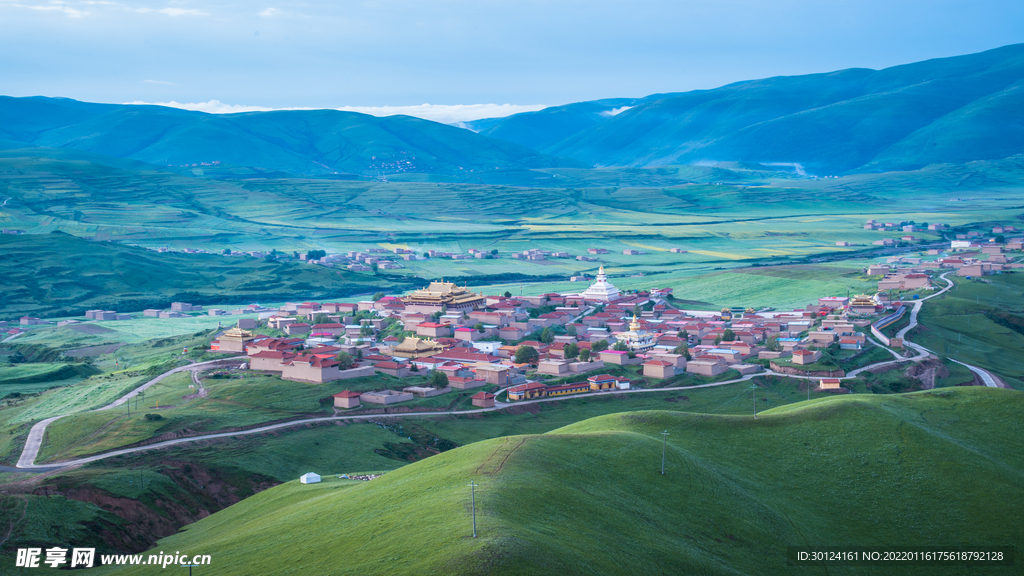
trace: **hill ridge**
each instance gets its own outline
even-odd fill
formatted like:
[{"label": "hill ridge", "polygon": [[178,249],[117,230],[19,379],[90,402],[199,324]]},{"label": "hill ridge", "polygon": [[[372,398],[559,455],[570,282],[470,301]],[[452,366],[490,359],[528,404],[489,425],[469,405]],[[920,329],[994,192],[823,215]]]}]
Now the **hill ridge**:
[{"label": "hill ridge", "polygon": [[[213,515],[160,542],[158,549],[201,550],[214,556],[219,574],[245,574],[253,545],[279,559],[275,574],[294,570],[362,574],[451,572],[463,574],[624,573],[789,574],[784,550],[790,545],[852,545],[1008,543],[1020,532],[1024,490],[1017,478],[980,454],[950,460],[925,431],[903,426],[908,418],[921,419],[962,441],[983,438],[1010,470],[1024,469],[1024,459],[1015,449],[1024,404],[1005,401],[1015,391],[984,388],[928,391],[902,395],[827,398],[758,418],[656,411],[619,413],[589,419],[542,434],[503,437],[469,444],[409,465],[359,486],[325,473],[322,485],[288,482]],[[475,478],[479,538],[471,538],[468,481]],[[666,474],[660,475],[662,429],[669,429]],[[500,457],[504,465],[488,476],[479,471]],[[898,407],[896,412],[876,409],[880,403]],[[132,575],[131,567],[110,572]],[[379,549],[391,551],[382,561]]]},{"label": "hill ridge", "polygon": [[[486,128],[480,133],[521,143],[548,154],[570,157],[598,166],[642,166],[730,161],[745,162],[796,162],[818,175],[864,171],[910,170],[937,163],[1001,159],[1024,151],[1024,95],[1010,91],[986,117],[963,115],[970,107],[1014,88],[1024,79],[1024,44],[1014,44],[974,54],[932,59],[880,69],[854,68],[796,76],[779,76],[733,83],[714,89],[635,98],[635,105],[618,115],[602,118],[593,112],[595,105],[605,112],[611,107],[585,102],[529,113],[536,117],[562,118],[561,125],[551,129],[547,139],[524,132],[522,125],[528,115],[513,115]],[[564,129],[570,115],[586,126],[569,134]]]}]

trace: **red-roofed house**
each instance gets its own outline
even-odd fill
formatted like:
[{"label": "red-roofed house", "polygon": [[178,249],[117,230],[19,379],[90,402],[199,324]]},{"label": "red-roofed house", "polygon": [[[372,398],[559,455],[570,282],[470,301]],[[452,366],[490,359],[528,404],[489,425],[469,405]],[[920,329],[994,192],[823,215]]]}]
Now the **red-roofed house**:
[{"label": "red-roofed house", "polygon": [[332,396],[334,399],[334,406],[337,408],[347,408],[345,409],[355,408],[360,406],[360,393],[346,390]]},{"label": "red-roofed house", "polygon": [[468,341],[478,341],[484,334],[472,327],[461,326],[454,330],[454,337],[459,340]]},{"label": "red-roofed house", "polygon": [[390,361],[376,363],[373,367],[376,372],[381,373],[400,378],[403,378],[408,376],[410,372],[409,365],[404,363],[398,363]]},{"label": "red-roofed house", "polygon": [[862,350],[862,345],[861,340],[857,338],[841,338],[839,342],[840,345],[840,349],[847,350]]},{"label": "red-roofed house", "polygon": [[310,331],[310,325],[307,323],[293,323],[284,327],[285,333],[290,335],[293,334],[308,334]]},{"label": "red-roofed house", "polygon": [[823,390],[837,390],[841,388],[841,380],[837,378],[822,378],[819,382],[819,388]]},{"label": "red-roofed house", "polygon": [[643,364],[644,371],[643,375],[648,378],[663,379],[671,378],[675,376],[675,367],[673,363],[662,360],[650,360]]},{"label": "red-roofed house", "polygon": [[301,347],[303,340],[300,338],[287,338],[283,339],[271,338],[266,338],[260,339],[258,338],[246,347],[248,352],[251,356],[257,352],[270,350],[277,351],[295,351]]},{"label": "red-roofed house", "polygon": [[419,337],[430,337],[434,338],[443,337],[448,337],[452,334],[450,325],[433,322],[426,322],[416,325],[416,332]]},{"label": "red-roofed house", "polygon": [[554,386],[546,387],[544,392],[547,397],[571,394],[587,393],[591,391],[591,386],[589,382],[580,382]]},{"label": "red-roofed house", "polygon": [[616,377],[608,374],[601,374],[599,375],[592,376],[587,379],[590,385],[591,390],[594,391],[616,389],[618,385],[618,381]]},{"label": "red-roofed house", "polygon": [[296,357],[298,355],[292,352],[271,350],[264,350],[250,355],[250,368],[255,370],[283,372],[282,364]]},{"label": "red-roofed house", "polygon": [[537,398],[545,396],[546,385],[538,382],[528,382],[528,383],[515,386],[508,389],[508,399],[516,401],[524,399]]},{"label": "red-roofed house", "polygon": [[803,350],[795,350],[792,354],[792,362],[795,364],[805,365],[814,363],[821,358],[821,351]]},{"label": "red-roofed house", "polygon": [[432,357],[440,359],[465,363],[487,362],[490,363],[498,362],[501,358],[497,356],[481,353],[470,352],[460,348],[455,348],[436,354]]},{"label": "red-roofed house", "polygon": [[495,395],[483,391],[471,396],[472,404],[477,407],[484,408],[494,407],[495,403]]},{"label": "red-roofed house", "polygon": [[340,370],[338,361],[314,356],[298,356],[282,364],[282,379],[305,382],[321,383],[341,378]]},{"label": "red-roofed house", "polygon": [[312,326],[312,333],[330,334],[332,336],[338,336],[344,334],[345,330],[345,325],[338,323],[325,323],[321,324],[316,324]]}]

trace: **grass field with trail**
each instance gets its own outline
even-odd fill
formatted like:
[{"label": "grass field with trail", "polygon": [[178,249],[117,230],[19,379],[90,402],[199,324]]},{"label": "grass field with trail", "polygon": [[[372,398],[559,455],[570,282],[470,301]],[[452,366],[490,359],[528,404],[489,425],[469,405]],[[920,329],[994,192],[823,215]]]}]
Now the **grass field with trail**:
[{"label": "grass field with trail", "polygon": [[931,349],[937,354],[992,370],[1009,385],[1019,390],[1024,390],[1024,368],[1019,360],[1024,357],[1024,274],[1015,273],[986,276],[979,280],[967,280],[963,278],[946,276],[956,284],[954,288],[924,304],[918,318],[920,326],[907,335],[910,340]]},{"label": "grass field with trail", "polygon": [[[430,454],[429,448],[458,446],[505,435],[523,433],[543,433],[587,418],[633,410],[667,410],[714,414],[752,414],[756,396],[750,382],[708,388],[632,394],[611,394],[561,399],[557,401],[514,406],[507,409],[485,413],[428,417],[403,417],[401,413],[380,415],[367,421],[328,422],[215,441],[212,446],[202,444],[178,446],[150,453],[144,452],[90,464],[95,467],[137,465],[150,466],[164,459],[185,460],[214,467],[226,466],[286,481],[311,469],[322,470],[333,462],[344,462],[346,470],[392,469]],[[808,396],[805,381],[776,377],[757,378],[756,402],[759,410],[805,400]],[[810,398],[823,398],[830,394],[811,392]],[[367,432],[370,428],[383,430],[383,435]],[[449,398],[445,395],[427,400]]]},{"label": "grass field with trail", "polygon": [[[524,434],[474,443],[392,471],[377,480],[354,485],[331,479],[313,487],[293,481],[261,493],[159,542],[153,550],[179,550],[212,555],[219,575],[249,574],[254,547],[275,560],[268,573],[308,572],[358,574],[420,573],[427,574],[645,573],[791,574],[784,552],[788,545],[994,545],[1013,545],[1022,529],[1024,460],[1015,445],[1023,430],[1019,402],[1008,401],[1013,391],[973,388],[932,391],[900,396],[844,396],[791,405],[763,413],[758,418],[657,411],[623,413],[586,420],[542,434]],[[478,539],[471,538],[468,480],[477,482]],[[903,567],[905,574],[960,574],[959,568]],[[660,475],[662,430],[669,430],[666,475]],[[827,574],[876,573],[878,568],[830,567]],[[142,574],[145,569],[112,568],[101,573]],[[1016,574],[1014,567],[990,567],[989,574]],[[324,519],[338,519],[344,536],[324,524]],[[824,568],[806,567],[807,574],[826,574]]]}]

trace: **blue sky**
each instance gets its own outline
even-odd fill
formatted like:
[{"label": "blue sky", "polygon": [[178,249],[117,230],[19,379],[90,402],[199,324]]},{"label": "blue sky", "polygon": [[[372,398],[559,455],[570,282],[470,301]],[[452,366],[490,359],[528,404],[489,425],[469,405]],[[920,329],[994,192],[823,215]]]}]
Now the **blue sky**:
[{"label": "blue sky", "polygon": [[176,102],[211,111],[227,111],[233,106],[270,108],[319,107],[387,110],[445,116],[444,120],[464,120],[589,99],[711,88],[739,80],[858,67],[880,68],[924,59],[970,53],[1024,41],[1024,1],[815,0],[588,1],[480,0],[297,2],[229,2],[77,0],[0,0],[0,93],[13,96],[46,95],[101,102]]}]

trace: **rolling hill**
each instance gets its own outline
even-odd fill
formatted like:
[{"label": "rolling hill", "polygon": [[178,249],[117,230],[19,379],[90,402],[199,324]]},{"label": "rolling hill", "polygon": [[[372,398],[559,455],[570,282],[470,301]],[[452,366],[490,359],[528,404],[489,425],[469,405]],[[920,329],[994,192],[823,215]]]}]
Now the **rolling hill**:
[{"label": "rolling hill", "polygon": [[47,234],[0,235],[0,250],[5,256],[0,262],[0,318],[14,318],[19,314],[58,316],[78,315],[95,308],[129,311],[168,307],[172,301],[185,300],[198,304],[285,299],[300,295],[312,298],[338,297],[404,286],[388,279],[346,270],[306,265],[296,260],[274,261],[243,256],[226,258],[218,254],[159,253],[142,248],[106,242],[94,242],[60,232]]},{"label": "rolling hill", "polygon": [[576,161],[551,158],[525,147],[434,122],[406,116],[376,117],[357,113],[328,110],[299,110],[216,115],[156,106],[94,104],[65,99],[0,97],[0,148],[26,147],[71,148],[99,155],[135,160],[162,166],[176,166],[218,162],[222,165],[252,167],[267,171],[320,176],[346,173],[375,178],[389,173],[420,172],[442,174],[467,174],[479,170],[543,168],[584,165]]},{"label": "rolling hill", "polygon": [[538,111],[518,114],[505,118],[481,120],[465,123],[468,128],[478,131],[484,135],[517,143],[538,150],[551,146],[571,136],[601,123],[634,106],[641,102],[660,98],[656,95],[642,99],[618,98],[583,102],[551,107]]},{"label": "rolling hill", "polygon": [[730,161],[801,164],[811,173],[820,175],[869,171],[910,170],[937,163],[953,163],[1004,158],[1024,151],[1024,43],[975,54],[926,61],[878,70],[850,69],[828,73],[744,81],[715,89],[646,97],[618,115],[600,115],[613,105],[595,101],[511,116],[484,129],[481,134],[507,139],[552,155],[570,157],[599,166],[645,166]]},{"label": "rolling hill", "polygon": [[[357,483],[328,475],[322,484],[303,485],[295,481],[269,489],[200,521],[163,540],[152,551],[210,554],[216,574],[251,574],[254,567],[267,574],[791,574],[785,547],[798,545],[863,546],[1013,545],[1022,533],[1024,460],[1016,446],[1022,433],[1022,406],[1015,391],[955,388],[896,396],[855,395],[795,404],[763,413],[760,418],[654,411],[621,413],[589,419],[545,434],[504,437],[475,443],[413,463],[369,482]],[[475,480],[479,538],[472,538],[468,481]],[[900,566],[900,574],[962,573],[946,568]],[[97,572],[105,574],[148,574],[152,567],[118,567]],[[878,573],[878,567],[833,567],[827,573]],[[662,430],[669,430],[666,475],[661,475]],[[986,567],[986,574],[1010,574],[1014,567]],[[805,567],[803,573],[826,574],[822,567]]]}]

